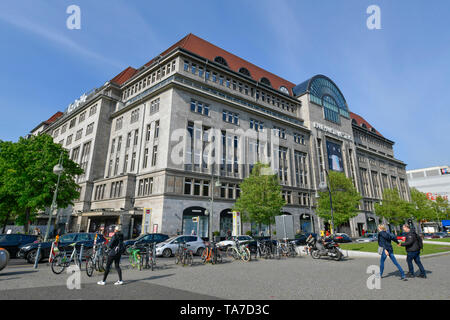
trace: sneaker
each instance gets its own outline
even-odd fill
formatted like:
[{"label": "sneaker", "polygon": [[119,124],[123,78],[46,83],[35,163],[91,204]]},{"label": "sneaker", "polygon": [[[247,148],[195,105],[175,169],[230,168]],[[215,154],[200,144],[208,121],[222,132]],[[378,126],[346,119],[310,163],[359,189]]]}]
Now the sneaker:
[{"label": "sneaker", "polygon": [[424,274],[422,274],[417,277],[425,279],[428,277]]},{"label": "sneaker", "polygon": [[122,285],[123,283],[123,281],[119,281],[121,280],[118,281],[113,284],[116,285]]},{"label": "sneaker", "polygon": [[403,276],[399,279],[401,280],[404,281],[408,281],[407,280],[405,276]]},{"label": "sneaker", "polygon": [[408,278],[413,278],[416,276],[412,273],[407,273],[406,276]]},{"label": "sneaker", "polygon": [[106,283],[104,281],[100,281],[96,283],[99,285],[103,285],[103,287]]}]

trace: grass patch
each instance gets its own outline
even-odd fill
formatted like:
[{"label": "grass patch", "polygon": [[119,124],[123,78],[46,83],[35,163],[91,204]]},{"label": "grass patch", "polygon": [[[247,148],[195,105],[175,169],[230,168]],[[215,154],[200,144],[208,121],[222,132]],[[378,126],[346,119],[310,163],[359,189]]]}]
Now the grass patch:
[{"label": "grass patch", "polygon": [[[370,243],[360,243],[344,244],[340,244],[341,249],[347,250],[378,253],[378,242],[372,242]],[[424,248],[421,254],[425,255],[450,251],[450,246],[445,247],[433,244],[424,244]],[[406,255],[406,251],[404,247],[399,247],[394,243],[392,244],[394,251],[394,255]]]},{"label": "grass patch", "polygon": [[450,238],[441,238],[439,239],[434,239],[424,240],[427,241],[442,242],[450,242]]}]

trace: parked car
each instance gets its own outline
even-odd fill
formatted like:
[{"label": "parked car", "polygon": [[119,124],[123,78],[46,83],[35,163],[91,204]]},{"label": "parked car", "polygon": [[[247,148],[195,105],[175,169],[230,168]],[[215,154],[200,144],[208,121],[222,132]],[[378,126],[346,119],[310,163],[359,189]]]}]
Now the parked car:
[{"label": "parked car", "polygon": [[359,243],[363,243],[374,242],[378,241],[378,235],[375,233],[366,233],[363,237],[355,240],[355,242]]},{"label": "parked car", "polygon": [[399,241],[405,242],[406,240],[406,234],[407,233],[403,232],[399,235],[397,235],[396,239]]},{"label": "parked car", "polygon": [[425,233],[423,235],[425,240],[426,239],[438,239],[441,237],[433,233]]},{"label": "parked car", "polygon": [[[88,250],[92,248],[94,243],[95,233],[70,233],[61,236],[59,240],[59,245],[58,247],[60,251],[65,251],[69,252],[74,249],[69,245],[76,243],[77,250],[80,250],[82,243],[84,246],[85,252],[87,255]],[[29,263],[33,264],[35,261],[39,243],[35,242],[36,243],[31,243],[20,246],[20,249],[18,253],[18,257],[26,259]],[[39,261],[49,257],[52,244],[52,240],[47,242],[41,242],[40,244],[41,246],[40,257]],[[102,243],[108,241],[102,236],[104,235],[99,234],[97,239],[97,243]]]},{"label": "parked car", "polygon": [[343,233],[336,233],[333,238],[333,240],[337,243],[347,243],[352,242],[352,240],[347,234]]},{"label": "parked car", "polygon": [[38,236],[34,235],[14,234],[3,234],[5,235],[0,235],[0,248],[3,248],[7,250],[9,254],[10,258],[15,258],[20,249],[20,246],[32,243],[38,240]]},{"label": "parked car", "polygon": [[243,235],[239,236],[234,236],[230,238],[232,239],[222,241],[218,243],[217,244],[218,247],[223,250],[226,250],[226,248],[235,244],[235,240],[237,239],[239,243],[255,241],[251,236],[246,235]]},{"label": "parked car", "polygon": [[442,232],[437,232],[433,234],[437,236],[440,238],[445,238],[450,237],[450,235],[448,233]]},{"label": "parked car", "polygon": [[141,235],[135,239],[132,239],[124,241],[124,245],[126,249],[127,249],[132,246],[137,242],[142,243],[140,244],[158,243],[166,241],[169,237],[168,235],[164,234],[160,234],[154,233],[156,234],[145,234]]},{"label": "parked car", "polygon": [[176,236],[168,239],[163,242],[156,244],[156,256],[170,257],[174,255],[180,244],[185,242],[190,250],[192,250],[194,254],[201,256],[206,246],[204,241],[200,237],[196,236],[186,236],[180,235],[182,236]]}]

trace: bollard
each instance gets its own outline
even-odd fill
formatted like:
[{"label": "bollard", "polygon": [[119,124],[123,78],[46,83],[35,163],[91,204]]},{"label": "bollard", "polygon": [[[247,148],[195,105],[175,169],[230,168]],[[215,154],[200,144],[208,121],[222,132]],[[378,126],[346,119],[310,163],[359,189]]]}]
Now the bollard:
[{"label": "bollard", "polygon": [[36,256],[35,260],[34,269],[37,269],[38,268],[38,264],[41,250],[41,243],[39,243],[37,253],[36,251]]},{"label": "bollard", "polygon": [[81,244],[80,255],[80,264],[79,262],[80,270],[81,270],[82,261],[83,257],[83,252],[84,244]]}]

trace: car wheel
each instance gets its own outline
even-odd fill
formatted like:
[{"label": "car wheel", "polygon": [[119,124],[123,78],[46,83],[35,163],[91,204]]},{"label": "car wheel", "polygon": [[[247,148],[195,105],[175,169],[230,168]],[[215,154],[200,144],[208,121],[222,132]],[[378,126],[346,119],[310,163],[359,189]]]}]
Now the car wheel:
[{"label": "car wheel", "polygon": [[[26,257],[28,263],[30,264],[34,264],[36,259],[36,257],[37,249],[36,249],[29,252]],[[39,262],[42,260],[43,256],[42,250],[40,253]]]},{"label": "car wheel", "polygon": [[169,249],[164,249],[163,254],[162,252],[163,257],[168,258],[172,256],[172,251]]},{"label": "car wheel", "polygon": [[202,254],[204,250],[205,249],[201,247],[199,248],[198,249],[196,253],[197,256],[202,256]]}]

